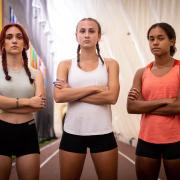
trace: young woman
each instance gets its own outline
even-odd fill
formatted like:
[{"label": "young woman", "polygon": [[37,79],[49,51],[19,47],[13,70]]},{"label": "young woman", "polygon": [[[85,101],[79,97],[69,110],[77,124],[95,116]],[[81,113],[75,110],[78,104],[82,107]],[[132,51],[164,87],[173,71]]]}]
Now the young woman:
[{"label": "young woman", "polygon": [[54,96],[56,103],[68,102],[68,108],[65,120],[64,130],[60,145],[60,179],[63,180],[67,179],[70,180],[75,180],[80,179],[86,155],[87,148],[90,148],[92,159],[94,163],[98,178],[103,180],[107,179],[116,180],[117,178],[118,155],[117,146],[112,130],[111,115],[111,110],[110,105],[116,103],[119,93],[119,65],[115,60],[101,57],[98,43],[101,37],[101,28],[99,23],[94,18],[85,18],[80,21],[77,26],[76,33],[77,42],[79,43],[77,53],[77,58],[72,60],[67,60],[59,63],[57,71],[57,80],[55,83]]},{"label": "young woman", "polygon": [[16,166],[17,172],[19,179],[24,180],[38,180],[39,178],[40,161],[39,156],[39,150],[38,139],[36,129],[35,122],[33,118],[33,112],[39,111],[40,109],[44,108],[46,100],[44,97],[44,86],[43,77],[40,71],[35,70],[28,67],[28,60],[27,56],[26,51],[29,47],[29,40],[27,35],[23,28],[18,24],[7,24],[2,30],[0,36],[0,47],[2,55],[0,65],[0,137],[0,180],[5,180],[9,179],[11,169],[12,159],[12,155],[16,156]]},{"label": "young woman", "polygon": [[144,68],[138,70],[135,75],[132,88],[128,94],[127,109],[129,113],[142,114],[140,130],[136,153],[137,156],[136,161],[136,171],[138,180],[157,180],[158,178],[162,158],[167,178],[169,180],[178,180],[180,177],[180,109],[180,61],[173,58],[173,56],[176,50],[175,46],[176,40],[176,35],[174,30],[168,23],[159,23],[152,25],[148,31],[147,36],[150,48],[155,60]]}]

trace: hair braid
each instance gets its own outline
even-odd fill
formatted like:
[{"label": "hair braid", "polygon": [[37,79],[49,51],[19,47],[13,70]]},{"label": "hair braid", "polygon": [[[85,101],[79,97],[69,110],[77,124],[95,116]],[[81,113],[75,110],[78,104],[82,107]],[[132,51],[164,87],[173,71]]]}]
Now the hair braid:
[{"label": "hair braid", "polygon": [[77,63],[80,68],[80,45],[78,45],[77,52]]},{"label": "hair braid", "polygon": [[104,61],[100,54],[100,50],[98,42],[96,45],[97,53],[102,63],[103,65],[104,63]]},{"label": "hair braid", "polygon": [[31,73],[28,66],[28,59],[25,49],[23,49],[22,53],[24,65],[24,69],[25,69],[27,75],[28,75],[30,83],[32,84],[34,81],[35,80],[31,78]]},{"label": "hair braid", "polygon": [[8,72],[7,65],[6,52],[4,48],[2,51],[2,65],[5,76],[5,79],[9,81],[10,79],[11,81],[11,76],[9,76]]}]

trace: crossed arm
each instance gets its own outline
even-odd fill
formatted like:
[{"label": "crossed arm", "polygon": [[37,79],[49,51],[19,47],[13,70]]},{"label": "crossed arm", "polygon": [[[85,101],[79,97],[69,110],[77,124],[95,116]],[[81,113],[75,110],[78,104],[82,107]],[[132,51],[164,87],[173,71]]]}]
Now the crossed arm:
[{"label": "crossed arm", "polygon": [[[35,81],[35,87],[36,89],[35,96],[31,98],[20,98],[18,99],[18,103],[17,105],[17,100],[16,98],[12,98],[4,96],[0,96],[0,109],[1,109],[6,112],[13,113],[19,113],[21,114],[34,112],[38,111],[43,108],[45,107],[46,100],[45,96],[45,92],[44,83],[43,77],[40,71],[39,71],[36,76]],[[17,106],[18,104],[18,108]]]},{"label": "crossed arm", "polygon": [[56,81],[54,85],[55,85],[54,92],[54,98],[56,102],[64,102],[79,101],[94,104],[115,104],[118,98],[119,92],[119,67],[118,63],[114,60],[110,59],[105,63],[108,63],[103,65],[107,65],[108,73],[108,82],[107,86],[92,86],[77,88],[73,88],[68,85],[67,81],[69,68],[70,66],[70,61],[65,61],[59,64],[57,72],[57,78],[60,81]]},{"label": "crossed arm", "polygon": [[143,99],[141,92],[142,83],[141,81],[144,68],[140,69],[136,72],[133,82],[133,85],[130,91],[129,92],[127,100],[127,109],[128,113],[135,114],[141,114],[146,113],[160,115],[166,115],[179,114],[180,112],[180,91],[176,99],[170,98],[159,99],[155,100],[151,100],[147,101]]}]

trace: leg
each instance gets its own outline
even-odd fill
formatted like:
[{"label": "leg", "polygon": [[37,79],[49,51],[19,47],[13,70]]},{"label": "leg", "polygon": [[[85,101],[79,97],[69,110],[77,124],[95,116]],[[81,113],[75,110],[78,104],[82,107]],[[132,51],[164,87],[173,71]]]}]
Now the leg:
[{"label": "leg", "polygon": [[165,170],[167,178],[167,180],[179,180],[180,178],[180,159],[176,159],[172,160],[163,160]]},{"label": "leg", "polygon": [[161,159],[156,159],[140,156],[136,156],[136,171],[137,179],[140,180],[156,180],[158,179],[159,171],[160,171]]},{"label": "leg", "polygon": [[10,157],[6,156],[0,155],[0,180],[5,180],[9,179],[9,177],[11,169],[12,159]]},{"label": "leg", "polygon": [[86,154],[81,153],[67,152],[69,151],[60,150],[59,154],[60,170],[60,180],[79,180],[83,169],[83,167],[85,160]]},{"label": "leg", "polygon": [[118,162],[118,152],[117,148],[114,149],[102,152],[95,153],[91,153],[91,154],[95,167],[98,177],[99,180],[117,180],[117,176]]},{"label": "leg", "polygon": [[27,154],[29,155],[24,155],[17,158],[16,163],[17,173],[20,180],[39,180],[40,164],[40,155],[38,154]]}]

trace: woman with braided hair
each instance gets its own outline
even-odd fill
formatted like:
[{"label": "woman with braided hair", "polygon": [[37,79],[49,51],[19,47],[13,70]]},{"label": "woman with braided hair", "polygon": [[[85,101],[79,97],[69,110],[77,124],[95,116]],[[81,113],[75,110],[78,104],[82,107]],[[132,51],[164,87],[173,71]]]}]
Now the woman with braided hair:
[{"label": "woman with braided hair", "polygon": [[26,51],[29,47],[29,40],[27,35],[22,26],[18,24],[7,24],[2,30],[0,36],[0,49],[2,54],[0,62],[0,179],[5,180],[9,179],[11,168],[12,160],[12,156],[16,156],[16,166],[17,172],[19,179],[24,180],[39,180],[39,174],[40,166],[39,147],[37,133],[34,119],[33,118],[33,113],[45,107],[46,100],[44,96],[45,94],[44,86],[43,77],[40,71],[33,69],[28,67],[28,59]]},{"label": "woman with braided hair", "polygon": [[119,65],[114,59],[106,58],[102,58],[100,54],[99,43],[101,36],[101,28],[99,23],[94,18],[86,18],[79,21],[76,30],[76,38],[78,43],[77,58],[72,60],[66,60],[59,63],[57,71],[57,81],[53,83],[55,84],[54,93],[54,98],[57,103],[68,102],[68,108],[65,120],[64,129],[60,145],[60,151],[59,155],[60,165],[60,179],[63,180],[67,179],[70,180],[75,180],[80,179],[86,155],[87,149],[89,147],[91,155],[99,179],[105,180],[106,179],[117,180],[118,155],[117,146],[112,129],[112,117],[110,105],[116,103],[119,93]]},{"label": "woman with braided hair", "polygon": [[140,128],[136,150],[136,165],[135,163],[137,178],[139,180],[158,180],[161,164],[163,164],[167,180],[180,180],[180,60],[173,58],[176,51],[176,34],[174,28],[169,24],[164,22],[160,22],[152,25],[147,32],[147,38],[149,43],[149,47],[154,57],[152,62],[151,62],[144,67],[137,70],[134,77],[133,83],[128,95],[127,102],[127,109],[130,114],[142,114],[141,119]]}]

